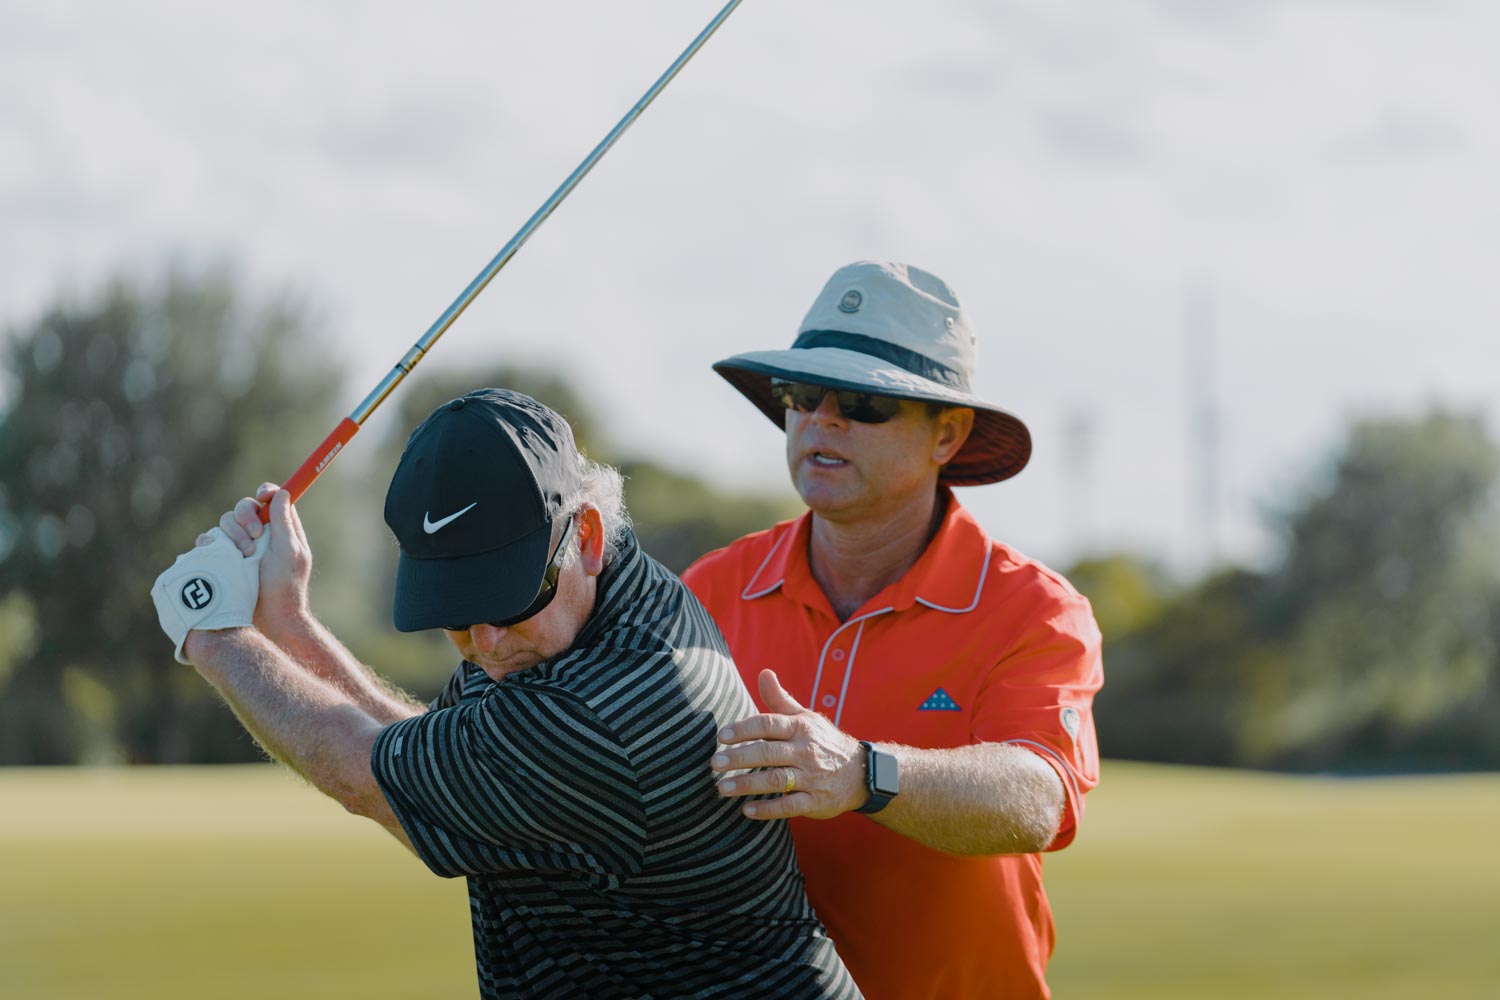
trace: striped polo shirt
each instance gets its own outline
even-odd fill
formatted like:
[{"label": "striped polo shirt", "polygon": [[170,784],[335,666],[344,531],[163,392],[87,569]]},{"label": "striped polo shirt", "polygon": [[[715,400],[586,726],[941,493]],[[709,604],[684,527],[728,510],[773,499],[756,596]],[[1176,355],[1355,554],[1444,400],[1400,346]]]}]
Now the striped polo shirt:
[{"label": "striped polo shirt", "polygon": [[720,727],[756,712],[715,626],[702,607],[674,575],[641,551],[633,536],[600,576],[595,609],[569,651],[498,682],[465,661],[428,712],[385,728],[374,746],[371,768],[420,858],[441,877],[467,876],[481,996],[489,997],[858,997],[857,990],[807,901],[786,823],[745,820],[738,800],[720,797],[708,764]]}]

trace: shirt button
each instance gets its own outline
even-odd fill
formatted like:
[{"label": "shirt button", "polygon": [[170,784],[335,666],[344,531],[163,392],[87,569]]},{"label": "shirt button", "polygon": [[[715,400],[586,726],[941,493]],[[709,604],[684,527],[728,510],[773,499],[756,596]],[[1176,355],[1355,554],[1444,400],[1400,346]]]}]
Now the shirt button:
[{"label": "shirt button", "polygon": [[846,655],[844,650],[841,648],[835,648],[832,652],[833,659],[837,661],[842,661]]},{"label": "shirt button", "polygon": [[833,707],[836,703],[836,697],[830,694],[823,696],[822,703],[824,707]]}]

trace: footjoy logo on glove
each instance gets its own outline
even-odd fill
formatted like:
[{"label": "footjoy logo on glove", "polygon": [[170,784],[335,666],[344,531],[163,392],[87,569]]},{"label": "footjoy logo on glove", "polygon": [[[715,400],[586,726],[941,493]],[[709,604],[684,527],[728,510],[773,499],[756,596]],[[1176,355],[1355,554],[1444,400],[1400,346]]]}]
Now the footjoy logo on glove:
[{"label": "footjoy logo on glove", "polygon": [[182,602],[189,610],[198,611],[206,607],[213,601],[214,595],[213,588],[205,578],[194,578],[185,584],[180,593]]}]

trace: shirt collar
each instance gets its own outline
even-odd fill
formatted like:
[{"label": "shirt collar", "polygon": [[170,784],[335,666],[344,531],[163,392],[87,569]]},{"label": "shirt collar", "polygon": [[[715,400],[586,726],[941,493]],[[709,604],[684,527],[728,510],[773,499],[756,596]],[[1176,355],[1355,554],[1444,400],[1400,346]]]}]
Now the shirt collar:
[{"label": "shirt collar", "polygon": [[[866,603],[872,609],[906,610],[918,603],[944,612],[961,613],[969,612],[979,603],[991,551],[988,536],[947,487],[941,487],[938,502],[946,507],[940,527],[913,568]],[[832,610],[827,598],[812,576],[807,555],[812,516],[811,511],[781,526],[771,551],[740,594],[745,601],[763,597],[780,588],[787,597],[814,608]]]}]

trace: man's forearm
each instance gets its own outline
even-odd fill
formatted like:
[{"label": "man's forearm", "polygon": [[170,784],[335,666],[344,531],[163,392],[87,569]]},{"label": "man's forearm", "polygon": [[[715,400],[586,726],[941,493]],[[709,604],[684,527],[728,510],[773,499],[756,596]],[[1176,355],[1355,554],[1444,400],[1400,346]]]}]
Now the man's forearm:
[{"label": "man's forearm", "polygon": [[385,725],[424,711],[425,706],[381,677],[360,661],[316,618],[307,615],[267,633],[291,659],[344,694],[369,716]]},{"label": "man's forearm", "polygon": [[[960,855],[1031,853],[1045,849],[1057,835],[1066,798],[1061,778],[1049,765],[1025,747],[990,742],[947,749],[924,749],[881,743],[878,747],[898,758],[900,794],[869,819],[929,847]],[[723,748],[711,757],[710,767],[727,775],[718,785],[720,794],[737,797],[774,796],[769,799],[747,801],[743,807],[746,816],[768,820],[802,816],[826,820],[860,808],[868,799],[865,781],[866,755],[856,736],[839,730],[827,717],[802,707],[781,685],[773,670],[765,669],[758,676],[760,694],[769,711],[742,719],[718,732]]]},{"label": "man's forearm", "polygon": [[369,760],[376,737],[384,724],[363,710],[334,685],[299,668],[285,652],[253,628],[241,628],[212,632],[190,632],[184,649],[200,673],[219,691],[243,725],[265,750],[350,811],[374,819],[406,843],[406,838],[371,773]]},{"label": "man's forearm", "polygon": [[900,792],[885,809],[869,816],[871,820],[934,849],[961,855],[985,855],[1036,852],[1045,849],[1057,833],[1064,805],[1064,788],[1055,771],[1030,750],[1007,744],[984,744],[948,749],[922,749],[882,743],[879,748],[898,757]]}]

